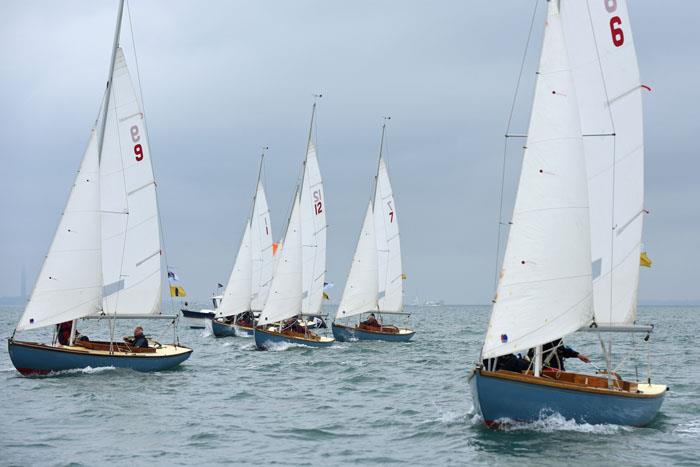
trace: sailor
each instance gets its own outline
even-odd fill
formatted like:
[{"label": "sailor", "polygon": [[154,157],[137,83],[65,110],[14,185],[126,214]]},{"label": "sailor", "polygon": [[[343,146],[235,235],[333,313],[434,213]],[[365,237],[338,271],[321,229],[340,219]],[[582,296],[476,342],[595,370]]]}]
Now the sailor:
[{"label": "sailor", "polygon": [[134,336],[132,340],[131,339],[132,346],[139,348],[148,348],[148,341],[143,333],[143,329],[141,326],[137,326],[134,330]]},{"label": "sailor", "polygon": [[[528,370],[530,363],[527,359],[523,358],[519,353],[518,355],[512,354],[506,354],[508,355],[503,355],[497,358],[496,365],[496,371],[501,370],[516,372],[520,373],[520,372]],[[489,360],[483,360],[483,364],[485,368],[489,368]]]},{"label": "sailor", "polygon": [[[71,333],[71,329],[73,325],[73,321],[67,321],[57,325],[58,338],[58,342],[63,345],[71,345],[70,339]],[[80,341],[89,341],[89,338],[80,334],[76,327],[75,332],[75,340]]]},{"label": "sailor", "polygon": [[370,327],[374,327],[379,328],[382,326],[376,318],[374,313],[371,313],[367,319],[367,320],[361,322],[361,324]]},{"label": "sailor", "polygon": [[[570,347],[564,345],[561,338],[542,345],[543,366],[565,371],[565,367],[564,360],[568,358],[577,358],[587,364],[590,360],[587,356],[576,351]],[[532,360],[534,354],[534,349],[530,349],[528,354]]]}]

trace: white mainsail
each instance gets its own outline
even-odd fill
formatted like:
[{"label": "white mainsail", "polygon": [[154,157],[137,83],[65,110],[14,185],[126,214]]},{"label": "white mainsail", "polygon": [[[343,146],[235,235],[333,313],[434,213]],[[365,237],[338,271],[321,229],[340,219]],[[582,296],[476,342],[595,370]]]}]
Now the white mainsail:
[{"label": "white mainsail", "polygon": [[258,312],[263,309],[268,296],[273,272],[273,253],[270,214],[263,183],[259,180],[252,212],[251,227],[252,280],[252,287],[250,309]]},{"label": "white mainsail", "polygon": [[226,317],[235,315],[250,310],[252,287],[252,259],[251,236],[251,227],[250,222],[247,222],[234,265],[220,303],[216,310],[216,317]]},{"label": "white mainsail", "polygon": [[21,330],[33,329],[75,319],[98,312],[101,308],[102,278],[100,252],[100,238],[99,169],[96,130],[93,129],[83,159],[49,250],[45,259],[28,303],[16,329]]},{"label": "white mainsail", "polygon": [[108,107],[100,164],[102,246],[103,310],[107,315],[119,315],[159,313],[161,298],[161,249],[156,190],[143,111],[138,102],[122,51],[118,47],[111,83],[111,96]]},{"label": "white mainsail", "polygon": [[275,268],[268,298],[261,314],[257,321],[259,325],[271,324],[298,315],[302,306],[302,240],[300,226],[301,222],[299,192],[295,194],[293,205],[282,247],[277,252],[278,262]]},{"label": "white mainsail", "polygon": [[611,1],[563,0],[561,6],[563,30],[576,88],[588,171],[588,187],[590,203],[591,243],[595,320],[598,325],[631,324],[636,318],[637,293],[644,210],[644,157],[641,85],[626,0]]},{"label": "white mainsail", "polygon": [[336,320],[360,314],[369,311],[377,310],[378,281],[377,270],[377,247],[374,226],[374,215],[371,201],[369,202],[348,277],[336,315]]},{"label": "white mainsail", "polygon": [[378,265],[378,301],[379,311],[395,312],[403,310],[403,277],[399,230],[394,197],[384,158],[380,157],[377,175],[373,210],[375,218],[375,228],[377,243]]},{"label": "white mainsail", "polygon": [[326,208],[323,185],[314,144],[309,142],[304,168],[300,197],[301,221],[301,230],[303,250],[303,295],[302,314],[317,314],[321,311],[326,265]]},{"label": "white mainsail", "polygon": [[537,346],[574,332],[593,318],[590,252],[590,232],[585,159],[575,90],[566,52],[557,2],[548,2],[548,13],[527,141],[509,235],[496,296],[482,352],[482,358],[492,358]]}]

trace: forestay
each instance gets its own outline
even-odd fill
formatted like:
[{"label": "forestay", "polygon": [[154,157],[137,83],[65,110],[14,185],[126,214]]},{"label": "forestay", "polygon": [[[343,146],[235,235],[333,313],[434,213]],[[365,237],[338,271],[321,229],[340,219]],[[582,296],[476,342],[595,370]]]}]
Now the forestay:
[{"label": "forestay", "polygon": [[77,175],[48,253],[45,259],[28,303],[16,329],[21,330],[33,329],[75,319],[98,312],[101,306],[102,279],[100,255],[100,222],[98,153],[96,131],[93,129]]},{"label": "forestay", "polygon": [[326,267],[326,208],[323,185],[314,144],[309,141],[303,176],[300,196],[301,220],[301,230],[303,250],[303,297],[302,312],[306,314],[318,314],[321,309]]},{"label": "forestay", "polygon": [[344,318],[360,314],[369,311],[377,310],[378,279],[377,274],[377,247],[374,226],[374,215],[371,201],[368,206],[347,280],[336,315],[336,319]]},{"label": "forestay", "polygon": [[300,225],[300,211],[299,192],[295,194],[292,210],[282,246],[277,252],[278,262],[275,268],[269,295],[266,303],[257,323],[262,325],[277,322],[298,315],[302,305],[302,249]]},{"label": "forestay", "polygon": [[221,301],[216,311],[216,317],[226,317],[235,315],[250,310],[252,285],[251,227],[250,222],[246,222],[244,233],[239,248],[236,259]]},{"label": "forestay", "polygon": [[100,164],[102,243],[103,309],[106,314],[139,314],[159,312],[161,297],[161,247],[156,192],[144,116],[136,97],[123,54],[119,47],[116,56]]},{"label": "forestay", "polygon": [[510,230],[496,296],[482,352],[482,358],[492,358],[537,346],[575,331],[593,319],[590,255],[590,233],[585,161],[575,91],[564,45],[561,25],[556,2],[548,2],[548,14],[526,146]]},{"label": "forestay", "polygon": [[563,0],[561,4],[564,34],[577,92],[588,172],[588,187],[590,200],[591,244],[595,318],[597,324],[628,324],[635,321],[644,210],[644,158],[641,86],[637,61],[626,0],[599,1]]},{"label": "forestay", "polygon": [[259,311],[263,309],[268,296],[273,272],[273,253],[270,214],[263,184],[259,179],[252,212],[251,227],[252,280],[252,291],[250,307],[251,310]]},{"label": "forestay", "polygon": [[373,210],[375,216],[374,220],[377,243],[378,267],[378,306],[380,311],[394,312],[403,310],[403,276],[399,230],[393,193],[384,159],[380,157],[377,174]]}]

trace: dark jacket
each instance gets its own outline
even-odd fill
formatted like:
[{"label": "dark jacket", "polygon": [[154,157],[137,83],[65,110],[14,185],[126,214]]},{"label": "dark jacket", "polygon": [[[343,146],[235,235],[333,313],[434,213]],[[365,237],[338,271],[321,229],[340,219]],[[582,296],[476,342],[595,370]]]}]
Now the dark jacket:
[{"label": "dark jacket", "polygon": [[133,347],[143,348],[147,348],[148,346],[148,342],[146,338],[142,333],[139,337],[134,337],[132,344]]},{"label": "dark jacket", "polygon": [[[515,372],[521,372],[526,370],[529,368],[530,362],[527,360],[517,355],[513,354],[509,354],[498,357],[496,364],[496,370],[503,370]],[[488,368],[488,360],[484,360],[483,363],[485,368]]]},{"label": "dark jacket", "polygon": [[[576,358],[580,355],[578,352],[567,346],[561,344],[561,339],[559,339],[542,345],[543,362],[543,366],[558,369],[565,371],[565,367],[564,360],[567,358]],[[534,357],[534,349],[530,349],[528,354],[532,360]],[[553,356],[551,355],[552,351],[556,346],[556,350]]]}]

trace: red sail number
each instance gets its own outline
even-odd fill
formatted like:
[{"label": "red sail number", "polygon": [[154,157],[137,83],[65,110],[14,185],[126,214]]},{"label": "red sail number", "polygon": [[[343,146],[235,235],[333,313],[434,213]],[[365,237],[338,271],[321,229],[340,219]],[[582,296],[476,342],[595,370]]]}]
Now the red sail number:
[{"label": "red sail number", "polygon": [[619,47],[624,44],[624,35],[623,31],[621,27],[622,21],[619,16],[615,16],[610,19],[610,28],[612,37],[612,41],[615,46]]},{"label": "red sail number", "polygon": [[323,212],[323,208],[321,192],[320,190],[317,190],[313,192],[314,209],[315,214],[318,215]]},{"label": "red sail number", "polygon": [[[138,143],[140,140],[140,133],[139,129],[137,125],[133,125],[130,129],[131,138],[134,143]],[[144,156],[143,151],[141,144],[135,144],[133,148],[135,156],[136,161],[142,161]]]}]

